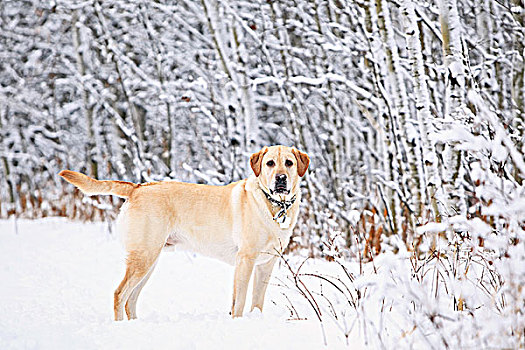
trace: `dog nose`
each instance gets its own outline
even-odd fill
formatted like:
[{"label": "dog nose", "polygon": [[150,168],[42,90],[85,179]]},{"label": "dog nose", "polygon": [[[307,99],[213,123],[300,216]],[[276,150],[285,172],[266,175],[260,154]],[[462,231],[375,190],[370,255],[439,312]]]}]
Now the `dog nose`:
[{"label": "dog nose", "polygon": [[276,177],[276,182],[283,182],[285,183],[287,179],[287,178],[286,174],[277,174]]}]

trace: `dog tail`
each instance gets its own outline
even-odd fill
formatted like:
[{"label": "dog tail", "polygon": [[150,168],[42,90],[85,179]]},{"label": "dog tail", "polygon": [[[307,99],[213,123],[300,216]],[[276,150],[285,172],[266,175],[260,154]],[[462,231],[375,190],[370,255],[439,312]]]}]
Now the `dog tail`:
[{"label": "dog tail", "polygon": [[95,195],[99,194],[108,195],[114,195],[125,198],[128,198],[131,194],[133,190],[139,187],[139,185],[130,182],[106,180],[97,180],[89,177],[81,173],[68,170],[63,170],[58,174],[68,182],[74,185],[87,195]]}]

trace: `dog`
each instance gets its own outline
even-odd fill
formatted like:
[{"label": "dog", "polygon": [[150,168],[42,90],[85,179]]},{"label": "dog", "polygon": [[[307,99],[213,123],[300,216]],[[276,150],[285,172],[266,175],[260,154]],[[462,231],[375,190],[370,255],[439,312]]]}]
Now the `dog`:
[{"label": "dog", "polygon": [[257,308],[262,311],[266,289],[276,260],[287,246],[294,227],[297,221],[301,197],[300,180],[306,173],[310,162],[308,155],[294,148],[282,146],[273,146],[264,148],[250,157],[250,165],[253,173],[249,178],[223,186],[216,186],[167,181],[138,184],[123,181],[97,180],[80,173],[68,170],[61,171],[59,175],[88,195],[114,195],[128,199],[123,205],[117,219],[117,229],[122,233],[127,256],[125,276],[114,293],[114,320],[124,320],[124,309],[129,320],[137,318],[136,309],[137,298],[153,271],[161,251],[167,245],[173,245],[222,260],[235,266],[231,314],[233,318],[242,316],[244,308],[249,280],[254,272],[253,294],[251,310]]}]

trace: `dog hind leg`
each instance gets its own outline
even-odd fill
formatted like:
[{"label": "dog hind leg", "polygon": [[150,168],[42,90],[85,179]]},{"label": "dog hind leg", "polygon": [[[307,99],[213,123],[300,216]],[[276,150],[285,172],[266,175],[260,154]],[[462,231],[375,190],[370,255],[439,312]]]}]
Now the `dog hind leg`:
[{"label": "dog hind leg", "polygon": [[142,289],[149,279],[157,263],[155,262],[145,276],[133,290],[130,295],[125,305],[125,310],[128,320],[135,319],[137,318],[136,311],[136,306],[138,297],[140,294]]},{"label": "dog hind leg", "polygon": [[[146,249],[130,251],[127,260],[126,272],[124,277],[114,294],[114,308],[115,320],[118,321],[123,320],[123,304],[127,302],[133,292],[146,277],[147,274],[151,272],[161,250],[159,247],[154,249],[146,250]],[[138,297],[139,289],[136,297]],[[145,284],[147,280],[143,282]]]}]

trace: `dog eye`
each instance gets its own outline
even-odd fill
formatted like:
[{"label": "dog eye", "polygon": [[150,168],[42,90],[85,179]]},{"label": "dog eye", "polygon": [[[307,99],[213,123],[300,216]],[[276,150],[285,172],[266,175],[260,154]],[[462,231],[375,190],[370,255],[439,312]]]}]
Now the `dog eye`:
[{"label": "dog eye", "polygon": [[269,160],[266,164],[267,166],[271,167],[275,166],[275,162],[273,160]]},{"label": "dog eye", "polygon": [[285,162],[285,166],[288,167],[289,167],[293,166],[293,162],[290,160],[286,160]]}]

